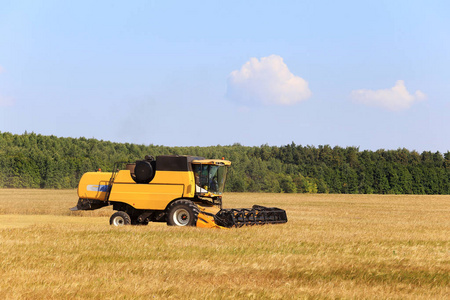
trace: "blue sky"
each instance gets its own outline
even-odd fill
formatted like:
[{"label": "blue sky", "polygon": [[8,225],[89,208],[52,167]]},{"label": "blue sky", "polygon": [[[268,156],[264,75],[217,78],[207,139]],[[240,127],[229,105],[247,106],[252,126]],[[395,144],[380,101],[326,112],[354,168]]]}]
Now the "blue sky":
[{"label": "blue sky", "polygon": [[16,133],[33,132],[48,135],[95,138],[109,141],[174,146],[197,146],[242,144],[251,146],[296,144],[307,145],[355,146],[369,150],[406,148],[410,150],[448,152],[450,145],[450,1],[169,1],[0,1],[0,131]]}]

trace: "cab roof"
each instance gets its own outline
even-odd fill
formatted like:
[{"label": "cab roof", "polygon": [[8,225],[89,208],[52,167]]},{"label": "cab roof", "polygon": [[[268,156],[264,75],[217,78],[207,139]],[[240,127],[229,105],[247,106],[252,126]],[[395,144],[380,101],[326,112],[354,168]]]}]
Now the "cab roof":
[{"label": "cab roof", "polygon": [[214,165],[223,165],[227,166],[231,165],[231,162],[227,160],[217,159],[199,159],[191,161],[193,162],[191,163],[195,164],[199,164]]}]

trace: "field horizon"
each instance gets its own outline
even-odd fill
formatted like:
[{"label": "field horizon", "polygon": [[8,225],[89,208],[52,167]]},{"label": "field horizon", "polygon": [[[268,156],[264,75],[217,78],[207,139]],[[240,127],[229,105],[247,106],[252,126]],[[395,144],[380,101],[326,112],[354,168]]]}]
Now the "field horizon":
[{"label": "field horizon", "polygon": [[224,195],[224,207],[249,207],[254,204],[279,207],[287,211],[288,223],[226,230],[169,227],[162,223],[151,223],[147,226],[129,226],[118,228],[109,226],[109,217],[113,212],[110,207],[88,212],[72,212],[68,209],[77,203],[76,190],[0,189],[0,245],[1,263],[0,292],[5,299],[112,298],[137,299],[152,297],[159,299],[186,297],[191,299],[210,298],[282,299],[307,298],[430,298],[443,299],[449,297],[450,247],[449,196],[387,195],[281,194],[229,193]]}]

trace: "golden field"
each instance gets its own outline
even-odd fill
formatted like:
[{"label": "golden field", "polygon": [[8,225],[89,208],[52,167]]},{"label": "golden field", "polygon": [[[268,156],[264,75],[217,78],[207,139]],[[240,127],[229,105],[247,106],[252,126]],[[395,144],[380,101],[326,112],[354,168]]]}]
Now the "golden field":
[{"label": "golden field", "polygon": [[289,221],[283,225],[272,225],[225,230],[169,227],[161,223],[151,223],[147,226],[129,226],[118,228],[109,226],[110,207],[90,212],[71,212],[67,209],[77,204],[76,190],[34,190],[0,189],[0,293],[3,299],[142,299],[146,298],[163,299],[179,298],[192,299],[286,299],[319,298],[426,298],[445,299],[450,297],[450,196],[326,195],[291,194],[247,194],[232,193],[224,195],[224,207],[250,207],[254,204],[286,208]]}]

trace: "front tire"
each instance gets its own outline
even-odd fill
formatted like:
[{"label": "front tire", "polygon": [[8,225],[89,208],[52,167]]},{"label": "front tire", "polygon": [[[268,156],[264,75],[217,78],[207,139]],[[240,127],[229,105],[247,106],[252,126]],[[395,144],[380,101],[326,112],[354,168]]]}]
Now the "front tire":
[{"label": "front tire", "polygon": [[125,212],[121,211],[118,211],[111,216],[110,221],[110,225],[119,226],[131,225],[131,219],[129,215]]},{"label": "front tire", "polygon": [[196,204],[189,200],[178,200],[171,203],[167,209],[168,213],[167,214],[167,225],[172,226],[196,226],[199,210]]}]

